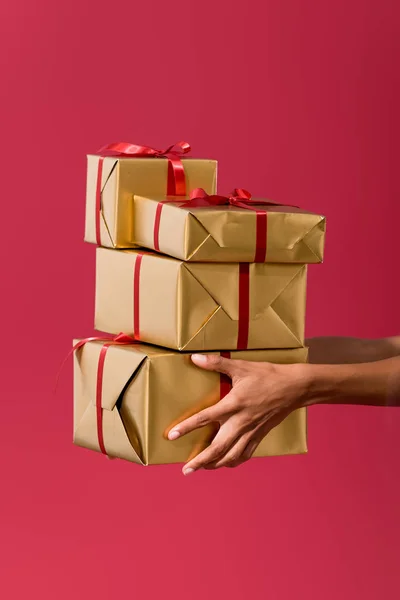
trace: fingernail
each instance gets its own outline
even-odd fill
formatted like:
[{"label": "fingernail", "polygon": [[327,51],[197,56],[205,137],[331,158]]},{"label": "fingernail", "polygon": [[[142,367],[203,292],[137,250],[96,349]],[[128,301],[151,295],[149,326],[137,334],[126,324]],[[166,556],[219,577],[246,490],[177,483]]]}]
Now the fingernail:
[{"label": "fingernail", "polygon": [[172,441],[173,440],[177,439],[180,436],[180,432],[177,430],[173,430],[168,433],[168,439]]},{"label": "fingernail", "polygon": [[199,363],[206,364],[207,360],[207,356],[206,355],[198,354],[193,354],[192,356],[192,360],[195,362]]},{"label": "fingernail", "polygon": [[186,468],[188,469],[184,469],[183,472],[184,475],[187,476],[194,472],[196,470],[192,468]]}]

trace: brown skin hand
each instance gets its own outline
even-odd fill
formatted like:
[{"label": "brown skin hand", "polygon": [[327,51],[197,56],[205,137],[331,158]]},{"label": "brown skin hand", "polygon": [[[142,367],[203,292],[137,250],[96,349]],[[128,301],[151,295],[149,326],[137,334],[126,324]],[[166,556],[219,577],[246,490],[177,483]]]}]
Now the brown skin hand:
[{"label": "brown skin hand", "polygon": [[186,464],[183,470],[184,474],[189,474],[201,468],[209,469],[238,466],[249,459],[265,435],[293,411],[301,407],[324,403],[387,406],[400,406],[400,336],[376,340],[366,340],[351,338],[324,337],[307,340],[306,344],[309,348],[310,364],[284,365],[227,359],[214,355],[193,355],[192,360],[198,367],[227,374],[232,380],[232,390],[222,400],[175,425],[168,433],[168,439],[173,440],[198,428],[211,424],[218,425],[219,429],[211,444]]}]

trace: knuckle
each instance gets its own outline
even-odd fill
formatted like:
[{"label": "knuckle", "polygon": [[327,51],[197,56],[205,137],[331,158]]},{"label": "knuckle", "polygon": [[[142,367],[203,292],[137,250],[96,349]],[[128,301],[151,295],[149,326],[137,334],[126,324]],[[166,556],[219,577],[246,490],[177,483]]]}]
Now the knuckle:
[{"label": "knuckle", "polygon": [[196,428],[197,427],[201,427],[207,424],[208,423],[208,419],[206,414],[202,413],[198,413],[200,414],[197,414],[194,420]]},{"label": "knuckle", "polygon": [[234,452],[229,456],[229,460],[228,463],[231,464],[235,463],[239,460],[241,456],[240,452],[236,452],[238,451]]},{"label": "knuckle", "polygon": [[236,371],[243,371],[243,372],[247,371],[249,366],[248,363],[250,361],[247,361],[239,359],[234,359],[234,363]]},{"label": "knuckle", "polygon": [[221,356],[213,354],[209,355],[208,355],[207,359],[210,365],[217,366],[221,365],[222,361],[222,360]]},{"label": "knuckle", "polygon": [[241,405],[241,401],[240,396],[232,391],[231,393],[226,396],[223,400],[226,407],[227,408],[231,410],[235,410],[239,408]]},{"label": "knuckle", "polygon": [[215,442],[212,444],[213,448],[213,456],[219,456],[224,453],[227,449],[227,444],[223,442]]},{"label": "knuckle", "polygon": [[243,412],[245,413],[241,415],[241,421],[240,428],[242,432],[245,432],[249,430],[254,428],[254,417],[250,414],[246,412]]}]

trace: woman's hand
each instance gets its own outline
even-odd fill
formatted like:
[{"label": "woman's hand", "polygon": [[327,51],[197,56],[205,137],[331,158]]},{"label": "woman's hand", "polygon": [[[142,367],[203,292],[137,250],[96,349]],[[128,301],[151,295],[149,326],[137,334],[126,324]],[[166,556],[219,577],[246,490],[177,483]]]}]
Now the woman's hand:
[{"label": "woman's hand", "polygon": [[294,410],[301,407],[309,389],[308,365],[300,364],[287,365],[227,359],[216,355],[201,355],[193,354],[192,359],[197,366],[205,369],[224,373],[232,379],[232,390],[216,404],[183,421],[172,428],[168,435],[169,440],[173,440],[194,430],[211,423],[218,423],[220,427],[210,446],[185,465],[183,473],[187,475],[201,468],[212,469],[223,467],[235,467],[249,459],[261,441],[271,429],[277,425]]}]

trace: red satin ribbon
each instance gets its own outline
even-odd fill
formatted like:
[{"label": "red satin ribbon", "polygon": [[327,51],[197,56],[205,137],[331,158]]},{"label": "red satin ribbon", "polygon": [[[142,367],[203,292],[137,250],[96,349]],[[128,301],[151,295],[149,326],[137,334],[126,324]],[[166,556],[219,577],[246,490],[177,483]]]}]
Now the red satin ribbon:
[{"label": "red satin ribbon", "polygon": [[250,263],[239,263],[239,287],[238,326],[237,349],[240,350],[246,350],[248,346],[250,311],[250,278],[249,273]]},{"label": "red satin ribbon", "polygon": [[110,346],[110,343],[105,343],[101,349],[98,362],[96,384],[96,415],[97,431],[99,447],[101,452],[106,455],[107,454],[104,443],[103,426],[102,392],[103,382],[104,365],[107,351]]},{"label": "red satin ribbon", "polygon": [[100,156],[98,164],[97,176],[96,187],[96,193],[95,216],[95,221],[96,241],[97,245],[101,246],[101,230],[100,226],[101,216],[101,189],[102,177],[104,158]]},{"label": "red satin ribbon", "polygon": [[161,215],[163,207],[163,203],[160,201],[157,205],[156,209],[154,225],[154,249],[159,252],[160,251],[159,244],[159,231],[160,227]]},{"label": "red satin ribbon", "polygon": [[[232,387],[232,383],[230,377],[223,373],[220,373],[220,399],[221,399],[227,395],[230,391]],[[230,359],[231,357],[231,353],[227,351],[223,352],[219,352],[221,357]]]},{"label": "red satin ribbon", "polygon": [[140,252],[136,257],[134,268],[133,299],[133,330],[135,339],[140,339],[140,273],[143,256]]},{"label": "red satin ribbon", "polygon": [[109,156],[139,158],[168,158],[168,164],[167,191],[167,196],[186,196],[186,184],[184,168],[181,157],[191,151],[191,147],[189,143],[182,141],[171,146],[164,150],[122,142],[113,143],[103,147],[97,153],[101,155],[99,159],[97,175],[95,208],[96,212],[95,220],[96,228],[96,243],[101,246],[100,218],[101,210],[102,174],[104,157]]},{"label": "red satin ribbon", "polygon": [[[234,189],[229,196],[215,195],[208,195],[203,188],[197,188],[190,193],[190,200],[183,202],[178,206],[188,208],[197,208],[230,205],[241,208],[252,210],[256,213],[256,246],[254,262],[265,262],[266,257],[267,239],[267,211],[256,208],[256,205],[279,206],[279,204],[269,201],[258,199],[254,200],[249,192],[240,188]],[[177,201],[172,199],[160,202],[157,206],[154,227],[154,246],[155,250],[159,251],[159,232],[162,208],[165,203]]]},{"label": "red satin ribbon", "polygon": [[103,341],[105,342],[101,349],[97,368],[96,387],[96,412],[97,434],[100,451],[106,455],[107,453],[104,442],[103,427],[103,418],[102,397],[103,379],[105,359],[109,347],[113,345],[127,345],[139,343],[135,338],[122,333],[121,333],[111,338],[107,337],[90,337],[83,339],[76,343],[68,354],[61,366],[57,379],[58,382],[59,375],[65,363],[74,352],[84,346],[86,343],[94,341]]}]

